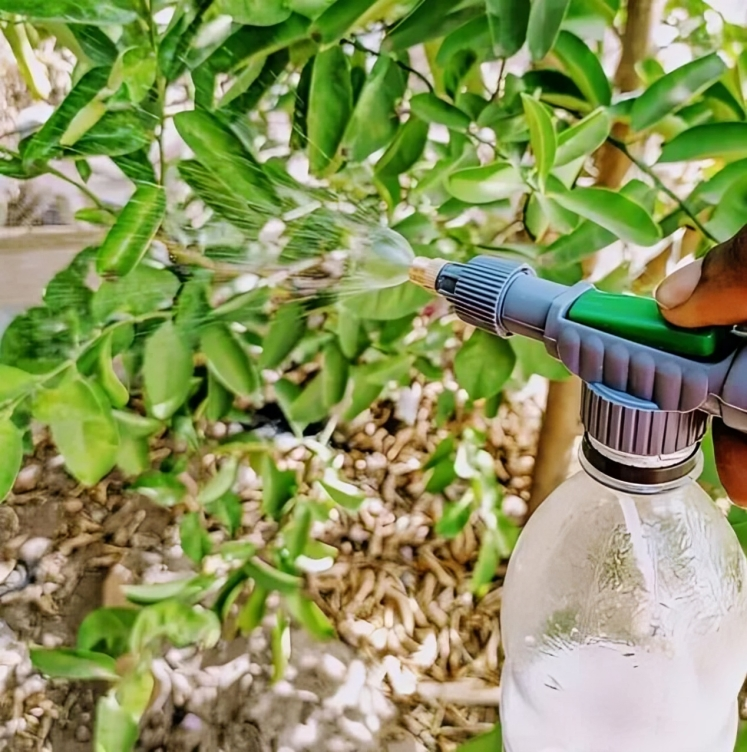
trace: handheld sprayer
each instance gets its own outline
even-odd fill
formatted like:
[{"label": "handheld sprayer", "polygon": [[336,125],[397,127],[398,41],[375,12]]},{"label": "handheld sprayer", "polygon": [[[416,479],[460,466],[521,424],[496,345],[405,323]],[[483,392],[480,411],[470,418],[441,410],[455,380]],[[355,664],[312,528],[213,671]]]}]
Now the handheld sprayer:
[{"label": "handheld sprayer", "polygon": [[464,263],[416,257],[408,273],[411,281],[448,299],[462,321],[503,337],[518,335],[537,340],[583,382],[582,419],[585,431],[580,457],[583,470],[560,486],[530,519],[511,558],[503,588],[501,627],[505,659],[501,678],[503,741],[505,752],[733,752],[737,730],[737,695],[747,672],[747,560],[729,523],[695,481],[702,467],[700,444],[712,415],[738,431],[747,432],[747,348],[737,332],[724,326],[685,331],[666,322],[653,299],[601,292],[585,281],[569,287],[537,277],[529,266],[483,255]]}]

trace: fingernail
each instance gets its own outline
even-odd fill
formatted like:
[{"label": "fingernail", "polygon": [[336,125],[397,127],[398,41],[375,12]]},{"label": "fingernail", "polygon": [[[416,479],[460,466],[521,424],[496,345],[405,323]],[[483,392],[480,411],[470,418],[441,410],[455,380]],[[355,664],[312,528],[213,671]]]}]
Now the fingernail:
[{"label": "fingernail", "polygon": [[685,303],[692,295],[700,280],[702,269],[702,260],[698,260],[676,271],[660,283],[655,292],[655,297],[659,305],[666,310],[677,307]]}]

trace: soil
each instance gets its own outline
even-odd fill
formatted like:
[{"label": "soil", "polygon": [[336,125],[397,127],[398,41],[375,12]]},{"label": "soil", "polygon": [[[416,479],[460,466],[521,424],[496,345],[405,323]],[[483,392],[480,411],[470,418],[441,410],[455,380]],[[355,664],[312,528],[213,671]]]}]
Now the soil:
[{"label": "soil", "polygon": [[[333,437],[349,475],[372,496],[359,512],[328,524],[317,536],[341,551],[332,569],[309,578],[308,591],[336,625],[340,640],[318,644],[302,631],[293,631],[290,667],[284,679],[273,685],[268,622],[247,638],[221,641],[213,651],[171,650],[153,664],[160,692],[142,726],[138,752],[216,752],[220,751],[297,752],[304,750],[400,752],[453,749],[472,735],[489,729],[497,719],[500,570],[489,593],[477,602],[469,592],[469,576],[479,548],[480,527],[476,522],[450,543],[438,541],[432,532],[445,498],[425,493],[421,467],[448,427],[436,431],[430,418],[439,385],[430,385],[417,396],[417,410],[412,411],[413,394],[376,405],[364,419]],[[113,476],[92,489],[83,489],[66,474],[52,446],[42,434],[7,503],[0,508],[0,749],[86,752],[92,749],[94,707],[106,684],[47,681],[31,669],[28,646],[73,646],[80,621],[97,606],[121,604],[124,583],[161,581],[194,569],[179,547],[178,520],[183,510],[165,509],[126,491],[121,480]],[[482,422],[499,478],[506,484],[506,505],[519,514],[527,497],[539,408],[531,399],[503,406],[497,420]],[[239,490],[244,510],[242,537],[256,536],[261,512],[257,479],[247,467]]]}]

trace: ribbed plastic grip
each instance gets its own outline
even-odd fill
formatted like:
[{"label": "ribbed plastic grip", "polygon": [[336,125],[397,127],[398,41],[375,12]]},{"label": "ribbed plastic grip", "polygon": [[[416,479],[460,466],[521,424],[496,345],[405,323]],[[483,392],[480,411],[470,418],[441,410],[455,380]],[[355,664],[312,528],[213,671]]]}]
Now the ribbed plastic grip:
[{"label": "ribbed plastic grip", "polygon": [[453,304],[456,312],[462,320],[477,327],[493,331],[504,338],[511,333],[503,326],[501,313],[506,294],[512,281],[524,274],[535,276],[535,271],[531,267],[497,258],[481,256],[473,259],[468,264],[448,263],[441,271],[436,283],[436,289]]}]

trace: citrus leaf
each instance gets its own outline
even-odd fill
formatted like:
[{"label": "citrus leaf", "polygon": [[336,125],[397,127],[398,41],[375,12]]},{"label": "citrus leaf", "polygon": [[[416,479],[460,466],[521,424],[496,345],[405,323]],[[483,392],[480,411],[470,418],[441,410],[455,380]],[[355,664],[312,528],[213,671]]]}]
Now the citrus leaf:
[{"label": "citrus leaf", "polygon": [[185,403],[190,391],[193,372],[193,363],[192,354],[180,332],[176,328],[173,322],[169,320],[163,324],[148,340],[145,346],[143,369],[144,383],[153,416],[160,420],[167,420]]},{"label": "citrus leaf", "polygon": [[485,204],[513,197],[519,194],[528,192],[529,188],[516,168],[508,162],[497,162],[483,166],[463,168],[452,173],[446,178],[446,188],[453,197],[469,204]]},{"label": "citrus leaf", "polygon": [[644,207],[621,194],[608,189],[596,187],[592,188],[578,187],[570,191],[553,193],[552,198],[565,208],[583,217],[592,221],[611,232],[622,240],[643,246],[651,246],[661,239],[661,229],[653,220]]},{"label": "citrus leaf", "polygon": [[218,0],[213,4],[216,11],[231,17],[235,23],[257,26],[270,26],[281,23],[290,17],[291,10],[285,0]]},{"label": "citrus leaf", "polygon": [[747,123],[728,122],[697,125],[681,133],[665,144],[658,162],[665,163],[722,158],[728,160],[743,158],[747,156]]},{"label": "citrus leaf", "polygon": [[139,734],[139,724],[137,719],[120,705],[114,693],[101,696],[96,705],[96,710],[94,738],[95,750],[103,752],[128,752],[134,748],[137,742]]},{"label": "citrus leaf", "polygon": [[0,502],[4,501],[12,489],[22,464],[24,452],[23,441],[23,435],[19,428],[9,419],[2,419],[0,423]]},{"label": "citrus leaf", "polygon": [[319,607],[309,597],[299,593],[294,593],[285,597],[284,601],[291,616],[310,634],[316,639],[322,641],[333,639],[336,635],[335,628]]},{"label": "citrus leaf", "polygon": [[532,59],[536,61],[543,59],[553,47],[561,28],[570,4],[570,0],[532,0],[527,32],[527,43]]},{"label": "citrus leaf", "polygon": [[454,371],[457,381],[467,392],[471,399],[475,400],[491,397],[499,393],[511,375],[516,361],[516,355],[508,341],[484,331],[477,329],[461,347],[454,360]]},{"label": "citrus leaf", "polygon": [[301,586],[303,582],[301,578],[278,570],[262,561],[258,559],[254,559],[245,563],[244,568],[245,572],[258,584],[263,588],[270,592],[275,591],[285,594],[296,592]]},{"label": "citrus leaf", "polygon": [[557,145],[555,130],[550,116],[543,105],[528,95],[522,94],[521,97],[530,132],[530,140],[535,159],[536,168],[540,179],[540,188],[544,191],[545,182],[554,164]]},{"label": "citrus leaf", "polygon": [[249,358],[248,354],[226,325],[219,323],[215,323],[206,328],[203,332],[200,342],[201,349],[207,360],[209,370],[226,389],[239,396],[248,397],[257,389],[259,381],[254,365]]},{"label": "citrus leaf", "polygon": [[106,654],[85,650],[67,648],[45,649],[37,649],[31,648],[30,653],[31,661],[35,668],[43,674],[53,678],[76,679],[116,680],[119,678],[116,669],[116,663],[114,659]]},{"label": "citrus leaf", "polygon": [[265,514],[277,521],[281,518],[287,504],[293,497],[297,489],[297,480],[295,470],[279,470],[272,457],[265,455],[262,462],[262,509]]},{"label": "citrus leaf", "polygon": [[244,605],[241,609],[237,618],[237,625],[244,636],[248,635],[256,628],[260,625],[266,612],[266,603],[269,592],[256,583],[249,597]]},{"label": "citrus leaf", "polygon": [[89,613],[85,618],[78,629],[76,643],[76,649],[85,651],[98,650],[116,658],[128,651],[129,634],[138,612],[133,608],[100,608]]},{"label": "citrus leaf", "polygon": [[329,8],[325,10],[317,20],[312,28],[312,33],[316,32],[321,36],[321,40],[324,45],[329,45],[339,41],[378,0],[337,0]]},{"label": "citrus leaf", "polygon": [[283,305],[276,313],[262,342],[262,353],[259,360],[260,369],[274,369],[281,365],[302,338],[307,329],[306,314],[303,304],[296,302]]},{"label": "citrus leaf", "polygon": [[555,162],[556,167],[566,165],[581,157],[591,154],[605,142],[610,133],[611,127],[611,121],[606,111],[600,108],[596,110],[569,128],[559,134]]},{"label": "citrus leaf", "polygon": [[318,176],[325,174],[335,163],[335,159],[349,122],[353,108],[353,95],[349,61],[341,46],[334,46],[320,53],[315,58],[311,80],[307,119],[310,172]]},{"label": "citrus leaf", "polygon": [[446,102],[430,91],[412,96],[410,103],[411,110],[415,116],[426,122],[440,124],[459,132],[465,132],[469,129],[471,122],[470,117],[453,105]]},{"label": "citrus leaf", "polygon": [[25,371],[8,365],[0,364],[0,404],[13,400],[25,394],[30,392],[37,379],[37,377]]},{"label": "citrus leaf", "polygon": [[366,499],[356,486],[331,478],[326,481],[320,481],[320,485],[334,502],[342,507],[351,511],[356,511]]},{"label": "citrus leaf", "polygon": [[336,405],[344,398],[347,386],[349,373],[349,364],[336,340],[332,340],[324,349],[323,383],[324,403],[329,407]]},{"label": "citrus leaf", "polygon": [[375,320],[379,321],[400,319],[409,314],[416,312],[432,300],[432,294],[409,282],[397,286],[349,296],[342,301],[343,306],[362,319]]},{"label": "citrus leaf", "polygon": [[526,39],[530,14],[530,0],[487,0],[486,6],[493,35],[495,54],[500,57],[509,58],[521,49]]},{"label": "citrus leaf", "polygon": [[581,39],[567,31],[561,31],[557,39],[554,49],[555,54],[569,75],[589,102],[595,106],[608,106],[611,101],[611,86],[598,58],[586,45]]},{"label": "citrus leaf", "polygon": [[65,23],[95,24],[104,26],[126,24],[135,20],[137,16],[131,0],[66,0],[0,0],[0,12],[24,16],[30,20],[53,21]]},{"label": "citrus leaf", "polygon": [[212,547],[212,543],[206,531],[203,527],[200,515],[193,512],[184,515],[180,523],[180,540],[182,549],[187,557],[199,565],[203,558],[211,552]]},{"label": "citrus leaf", "polygon": [[631,124],[634,130],[639,131],[649,128],[705,90],[708,86],[719,79],[727,69],[718,54],[713,53],[686,64],[674,70],[655,81],[648,89],[634,101],[631,112]]},{"label": "citrus leaf", "polygon": [[34,411],[39,418],[49,423],[53,439],[64,459],[67,468],[81,483],[91,486],[98,482],[115,467],[119,440],[117,426],[113,418],[110,406],[100,399],[95,389],[80,377],[62,384],[58,389],[46,391],[38,396]]}]

